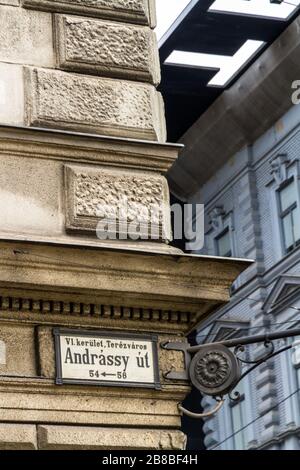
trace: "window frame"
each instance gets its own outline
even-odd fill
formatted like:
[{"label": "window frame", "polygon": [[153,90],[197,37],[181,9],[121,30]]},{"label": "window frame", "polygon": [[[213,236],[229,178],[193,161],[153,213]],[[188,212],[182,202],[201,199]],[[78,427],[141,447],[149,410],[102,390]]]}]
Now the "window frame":
[{"label": "window frame", "polygon": [[[300,211],[299,197],[298,178],[295,178],[295,174],[293,174],[280,184],[276,190],[277,208],[278,215],[280,228],[281,242],[282,248],[284,255],[287,255],[293,251],[300,246],[300,238],[295,241],[294,232],[293,230],[292,236],[293,240],[293,244],[288,247],[286,245],[286,236],[284,226],[284,221],[285,217],[291,214],[292,220],[293,223],[293,218],[292,213],[297,207]],[[283,211],[282,209],[281,192],[290,185],[294,184],[295,188],[295,200],[293,204]]]},{"label": "window frame", "polygon": [[[295,364],[293,364],[293,367],[295,375],[295,381],[298,388],[300,389],[300,360],[299,363]],[[300,391],[298,394],[300,400]],[[300,348],[300,344],[296,345]],[[293,348],[292,350],[292,355],[293,353]],[[293,356],[292,358],[292,363],[293,361]],[[299,403],[300,406],[300,401]]]},{"label": "window frame", "polygon": [[[243,405],[245,405],[245,397],[246,396],[242,395],[239,401],[239,402],[231,404],[230,407],[231,424],[233,432],[233,434],[236,433],[237,429],[235,429],[233,411],[238,409],[239,411],[241,424],[240,428],[243,428],[245,425],[245,414],[244,412]],[[245,437],[244,430],[239,432],[233,436],[233,440],[234,450],[245,450],[246,448],[246,441]],[[237,443],[237,439],[240,439],[242,443],[242,447]]]},{"label": "window frame", "polygon": [[[216,256],[225,257],[233,257],[233,251],[232,234],[230,229],[230,225],[228,224],[223,230],[214,237],[215,250]],[[219,244],[219,240],[227,234],[228,234],[230,247],[230,255],[226,254],[221,255],[220,253]]]},{"label": "window frame", "polygon": [[[281,213],[278,192],[279,189],[284,187],[284,186],[293,176],[296,184],[296,189],[297,201],[300,208],[300,160],[298,157],[289,159],[288,154],[277,153],[273,153],[272,158],[268,160],[271,167],[271,179],[264,185],[270,190],[270,210],[271,216],[270,221],[272,229],[272,234],[273,238],[272,242],[273,248],[274,264],[281,262],[285,258],[289,256],[296,251],[300,249],[300,245],[290,251],[288,253],[285,248],[284,238],[282,228],[281,219],[279,215]],[[273,162],[280,157],[285,155],[286,158],[278,162],[274,170]]]},{"label": "window frame", "polygon": [[[247,444],[247,438],[246,431],[247,433],[247,428],[234,435],[238,431],[235,427],[234,423],[233,410],[238,408],[241,418],[241,424],[240,428],[243,428],[247,423],[246,396],[244,392],[241,392],[239,400],[235,401],[230,401],[229,406],[231,425],[233,437],[232,435],[232,443],[235,450],[246,450]],[[236,440],[236,436],[240,435],[242,436],[242,448],[238,448]],[[243,391],[244,389],[245,383],[243,383]]]},{"label": "window frame", "polygon": [[[293,393],[296,389],[300,387],[300,378],[299,374],[300,366],[300,361],[298,364],[294,364],[293,359],[293,349],[291,349],[286,351],[280,355],[281,362],[281,366],[284,371],[286,375],[285,380],[283,380],[283,388],[285,395]],[[295,394],[286,402],[285,407],[286,407],[285,414],[289,413],[290,419],[288,423],[288,427],[293,426],[300,426],[300,394],[299,392]],[[293,345],[294,342],[292,338],[288,338],[285,340],[281,340],[283,345]],[[296,327],[300,327],[296,319],[295,320]]]}]

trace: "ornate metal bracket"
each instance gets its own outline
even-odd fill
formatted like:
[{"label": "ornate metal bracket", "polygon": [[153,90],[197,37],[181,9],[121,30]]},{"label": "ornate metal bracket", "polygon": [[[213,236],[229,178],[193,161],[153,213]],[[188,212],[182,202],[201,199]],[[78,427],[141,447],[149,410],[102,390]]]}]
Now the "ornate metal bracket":
[{"label": "ornate metal bracket", "polygon": [[[197,414],[185,409],[180,403],[179,410],[183,413],[195,418],[204,418],[212,415],[219,411],[224,401],[224,396],[228,395],[231,400],[236,401],[240,399],[240,393],[234,390],[241,380],[264,362],[278,355],[287,350],[292,348],[292,344],[275,351],[274,340],[283,338],[300,336],[300,329],[296,329],[271,334],[254,336],[195,346],[191,346],[187,343],[166,342],[161,344],[163,349],[183,351],[185,359],[185,372],[170,371],[165,374],[165,378],[171,380],[190,380],[195,387],[204,395],[212,396],[218,401],[218,405],[209,412],[202,414]],[[249,360],[239,355],[245,351],[245,345],[255,344],[256,343],[263,343],[266,349],[266,353],[256,359]],[[242,364],[247,364],[250,366],[246,371],[242,373]],[[233,353],[230,348],[234,348]]]}]

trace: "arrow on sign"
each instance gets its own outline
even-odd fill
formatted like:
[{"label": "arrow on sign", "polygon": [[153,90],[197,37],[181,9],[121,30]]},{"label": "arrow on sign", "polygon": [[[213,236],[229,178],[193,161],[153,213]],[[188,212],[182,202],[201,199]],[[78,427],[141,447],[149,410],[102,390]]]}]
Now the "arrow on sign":
[{"label": "arrow on sign", "polygon": [[104,371],[101,375],[105,377],[108,376],[116,376],[116,374],[110,374],[105,372]]}]

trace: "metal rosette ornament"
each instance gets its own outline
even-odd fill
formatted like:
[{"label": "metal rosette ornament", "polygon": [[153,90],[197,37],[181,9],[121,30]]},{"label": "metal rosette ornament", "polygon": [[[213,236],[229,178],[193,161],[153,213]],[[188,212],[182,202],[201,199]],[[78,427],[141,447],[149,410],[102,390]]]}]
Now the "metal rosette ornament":
[{"label": "metal rosette ornament", "polygon": [[241,370],[239,361],[229,349],[221,344],[213,344],[206,347],[205,346],[195,354],[191,362],[189,371],[192,384],[204,395],[218,397],[222,397],[230,392],[238,382],[241,376]]}]

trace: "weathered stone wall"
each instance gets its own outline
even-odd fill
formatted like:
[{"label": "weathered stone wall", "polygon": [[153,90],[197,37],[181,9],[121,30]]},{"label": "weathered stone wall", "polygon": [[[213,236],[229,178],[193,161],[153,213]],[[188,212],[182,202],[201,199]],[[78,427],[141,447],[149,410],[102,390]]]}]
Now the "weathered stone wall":
[{"label": "weathered stone wall", "polygon": [[[181,421],[178,403],[183,401],[190,389],[184,374],[178,382],[166,376],[169,371],[183,372],[185,367],[182,352],[165,350],[160,343],[168,341],[185,341],[185,335],[199,319],[228,300],[230,286],[246,263],[242,262],[190,257],[167,245],[171,237],[168,186],[165,174],[177,157],[178,146],[165,144],[165,123],[162,100],[155,87],[159,81],[158,53],[153,28],[155,24],[154,0],[0,0],[0,123],[0,161],[0,449],[184,449],[186,436],[180,431]],[[56,385],[53,329],[58,327],[84,330],[155,334],[158,338],[157,348],[161,388],[94,386],[90,384]],[[159,210],[154,215],[154,227],[158,229],[159,240],[121,239],[123,223],[141,221],[144,230],[150,230],[143,213],[153,205]],[[108,205],[120,210],[118,218],[118,239],[103,240],[96,236],[96,228]],[[129,199],[129,214],[121,210],[123,198]]]},{"label": "weathered stone wall", "polygon": [[[162,99],[156,88],[160,79],[157,45],[153,30],[155,19],[153,0],[0,0],[0,122],[11,127],[0,127],[0,233],[1,255],[5,250],[2,239],[10,240],[8,270],[13,269],[13,283],[5,281],[5,268],[0,270],[0,449],[183,449],[186,437],[180,430],[180,416],[177,403],[183,400],[189,389],[187,382],[175,383],[166,379],[165,374],[171,370],[184,371],[183,353],[166,351],[158,345],[160,389],[124,388],[83,386],[56,386],[53,327],[152,333],[156,331],[160,341],[183,339],[196,314],[194,303],[186,304],[185,296],[189,297],[184,286],[176,300],[171,296],[170,267],[151,267],[153,244],[157,253],[176,253],[166,245],[171,238],[168,184],[164,174],[177,156],[177,148],[165,144],[165,123]],[[127,240],[102,241],[96,235],[97,222],[109,214],[107,207],[120,209],[123,199],[129,200],[128,209],[118,214],[118,235],[122,236],[122,223],[140,222],[148,234],[150,226],[143,213],[155,205],[159,211],[152,217],[158,236],[156,243]],[[74,288],[74,283],[88,280],[82,263],[88,259],[88,249],[92,249],[89,265],[93,272],[84,290]],[[42,248],[33,263],[21,260],[24,253],[38,247]],[[51,267],[68,253],[72,256],[55,274]],[[47,270],[26,281],[27,276],[34,273],[41,259]],[[131,261],[122,259],[127,247],[134,254]],[[17,293],[12,285],[15,281],[25,287]],[[53,244],[60,247],[55,255],[47,250]],[[109,246],[107,264],[101,267],[105,259],[104,246]],[[146,258],[140,259],[142,249],[149,252]],[[72,272],[75,276],[69,284],[68,277]],[[25,242],[26,248],[20,249],[21,240]],[[46,281],[43,292],[38,289]],[[60,286],[59,273],[64,275]]]},{"label": "weathered stone wall", "polygon": [[[0,133],[0,238],[23,239],[101,246],[108,243],[121,245],[118,240],[104,240],[97,236],[96,229],[99,221],[108,218],[110,208],[115,208],[115,214],[118,224],[141,223],[146,236],[144,240],[155,250],[172,250],[166,243],[171,240],[169,194],[167,180],[163,174],[176,157],[178,151],[175,146],[144,142],[120,142],[114,139],[96,137],[87,139],[84,135],[78,136],[49,133],[30,130],[16,132],[12,130],[2,129]],[[137,248],[142,241],[129,239],[123,229],[124,238],[121,242]],[[32,116],[41,111],[40,117],[44,119],[42,106],[38,111],[32,110]],[[51,102],[45,108],[48,116],[52,109]],[[157,238],[150,240],[152,226]],[[50,73],[62,75],[66,73],[53,71]],[[63,105],[60,113],[66,113]],[[53,102],[58,97],[53,93]],[[126,211],[122,217],[122,208]],[[120,227],[116,227],[120,235]],[[50,82],[49,87],[54,85]]]},{"label": "weathered stone wall", "polygon": [[56,44],[57,52],[57,57],[59,68],[63,69],[102,75],[143,80],[158,84],[160,79],[159,72],[158,55],[156,45],[156,37],[154,32],[148,28],[120,23],[62,15],[55,15],[57,38]]},{"label": "weathered stone wall", "polygon": [[[155,24],[154,4],[153,0],[79,0],[73,1],[24,0],[19,2],[0,2],[0,122],[7,125],[59,130],[164,143],[166,138],[164,111],[162,99],[156,88],[160,80],[160,70],[156,37],[152,28]],[[87,234],[94,243],[96,239],[97,217],[81,213],[79,218],[69,203],[71,195],[66,193],[63,177],[64,165],[58,164],[50,157],[47,162],[42,158],[30,163],[25,156],[17,163],[12,152],[10,156],[10,163],[3,159],[0,208],[2,215],[0,223],[0,233],[38,234],[56,240],[62,236],[78,240]],[[146,211],[153,204],[158,202],[160,214],[158,224],[159,237],[155,241],[167,243],[171,240],[169,202],[167,182],[162,175],[175,160],[170,158],[167,165],[159,163],[165,151],[162,146],[158,148],[161,155],[154,160],[144,144],[142,153],[132,148],[122,154],[114,164],[117,168],[120,180],[127,183],[126,196],[134,204],[144,204]],[[102,153],[102,158],[91,162],[96,173],[103,174],[104,155],[113,154],[110,150]],[[135,183],[128,180],[128,173],[122,169],[127,166],[129,154],[136,161],[128,166],[135,171]],[[157,183],[150,195],[144,184],[147,179],[152,182],[161,182],[158,189]],[[104,199],[98,198],[97,203],[118,204],[119,200],[108,196]],[[83,207],[89,205],[89,198],[84,196],[81,200]],[[83,151],[77,163],[87,164]],[[34,177],[37,183],[33,183],[29,167],[34,166]],[[17,194],[11,187],[11,181],[19,187]],[[31,158],[39,155],[40,146],[36,152],[30,152]],[[141,200],[138,194],[139,190],[146,194]],[[44,151],[47,156],[51,153],[49,147]],[[47,181],[43,181],[45,170],[48,175]],[[28,145],[20,144],[23,152]],[[15,214],[11,218],[11,205]],[[101,186],[98,180],[96,193]],[[62,154],[63,144],[58,154]],[[124,146],[124,140],[118,147]],[[43,188],[44,197],[39,188]]]},{"label": "weathered stone wall", "polygon": [[11,424],[4,423],[0,425],[0,450],[7,450],[108,450],[128,450],[132,449],[143,450],[180,450],[184,448],[186,439],[184,435],[179,431],[173,431],[169,430],[165,431],[157,430],[122,428],[114,428],[86,426],[41,425]]},{"label": "weathered stone wall", "polygon": [[81,13],[88,16],[94,16],[102,18],[108,18],[124,20],[129,22],[146,24],[154,27],[156,22],[155,13],[155,0],[22,0],[25,7],[51,11],[56,12],[71,12],[76,14]]},{"label": "weathered stone wall", "polygon": [[[127,250],[100,250],[48,245],[24,242],[18,244],[14,241],[0,241],[0,405],[0,449],[183,449],[186,438],[180,430],[180,415],[177,403],[182,402],[189,390],[189,384],[184,380],[175,381],[166,377],[168,372],[183,372],[185,367],[183,353],[179,351],[170,351],[160,346],[168,342],[184,341],[184,335],[200,317],[223,303],[228,297],[228,288],[244,263],[236,261],[230,263],[213,259],[182,256],[158,255]],[[92,386],[87,384],[55,385],[55,350],[52,329],[59,327],[64,328],[98,330],[146,334],[155,332],[158,338],[157,349],[161,390],[132,387]]]},{"label": "weathered stone wall", "polygon": [[[187,391],[186,386],[170,393],[169,386],[163,374],[173,369],[183,370],[183,354],[159,349],[160,375],[163,389],[161,392],[124,388],[120,397],[120,388],[79,386],[75,388],[70,386],[59,387],[55,385],[55,360],[52,327],[58,321],[53,317],[52,326],[35,327],[27,322],[24,302],[20,311],[15,313],[19,318],[23,317],[23,324],[19,323],[17,317],[11,322],[7,323],[2,319],[0,326],[0,343],[6,347],[6,354],[1,356],[0,371],[0,402],[1,406],[0,431],[0,450],[69,449],[183,449],[186,437],[178,430],[179,417],[177,410],[177,401],[181,399]],[[1,312],[17,308],[17,304],[7,303],[1,298],[0,303]],[[173,335],[160,334],[159,341],[176,340],[177,336]],[[85,319],[78,314],[77,321],[84,329]],[[59,301],[54,315],[59,314]],[[35,308],[36,314],[39,302],[37,300]],[[146,320],[143,328],[148,328]],[[75,422],[77,427],[71,427]]]},{"label": "weathered stone wall", "polygon": [[[155,25],[153,2],[146,0],[84,0],[61,1],[25,0],[21,2],[1,1],[0,6],[0,105],[0,121],[6,124],[56,128],[123,137],[165,141],[165,125],[162,99],[155,88],[160,79],[159,64],[156,38],[151,28]],[[58,69],[78,73],[59,73]],[[30,75],[26,66],[34,66]]]}]

